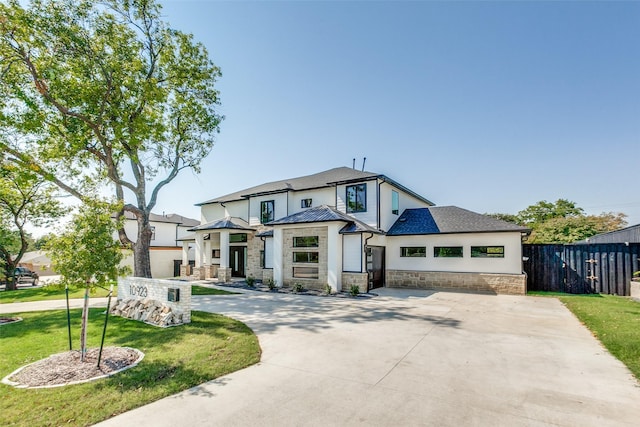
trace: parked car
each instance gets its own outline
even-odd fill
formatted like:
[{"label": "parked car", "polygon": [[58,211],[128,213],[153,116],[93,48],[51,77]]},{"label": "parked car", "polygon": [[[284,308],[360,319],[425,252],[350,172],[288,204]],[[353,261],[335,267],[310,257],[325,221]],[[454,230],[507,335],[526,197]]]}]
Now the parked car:
[{"label": "parked car", "polygon": [[15,271],[16,283],[31,283],[34,287],[38,283],[39,279],[38,274],[25,267],[16,267]]}]

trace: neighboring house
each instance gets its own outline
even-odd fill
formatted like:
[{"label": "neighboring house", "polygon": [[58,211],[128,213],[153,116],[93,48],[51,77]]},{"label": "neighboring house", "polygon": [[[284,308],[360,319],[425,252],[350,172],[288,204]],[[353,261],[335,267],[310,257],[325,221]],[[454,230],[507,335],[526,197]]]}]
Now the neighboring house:
[{"label": "neighboring house", "polygon": [[341,167],[307,176],[268,183],[200,203],[202,224],[192,228],[193,235],[183,238],[183,260],[182,275],[190,274],[187,257],[190,243],[195,247],[195,266],[192,274],[197,278],[217,278],[221,281],[227,281],[234,277],[250,276],[288,286],[298,282],[309,288],[322,288],[328,283],[336,292],[357,285],[362,292],[382,286],[439,289],[458,289],[521,294],[525,292],[526,282],[522,269],[521,238],[529,229],[455,207],[434,207],[433,203],[384,175]]},{"label": "neighboring house", "polygon": [[36,273],[40,276],[49,276],[57,274],[51,269],[51,260],[48,255],[45,251],[38,250],[38,251],[25,252],[18,264],[18,266],[27,268]]},{"label": "neighboring house", "polygon": [[576,244],[598,244],[621,243],[640,243],[640,223],[632,226],[627,227],[617,230],[599,234],[590,237],[584,240],[573,243]]},{"label": "neighboring house", "polygon": [[[189,234],[188,230],[200,224],[199,221],[176,214],[164,214],[160,215],[151,213],[149,218],[152,231],[152,235],[150,245],[150,259],[152,276],[158,278],[173,277],[179,273],[179,267],[175,268],[184,260],[181,239]],[[125,212],[125,222],[124,227],[128,237],[134,242],[137,240],[137,224],[135,216],[129,212]],[[129,265],[133,272],[133,254],[129,252],[123,261],[123,265]],[[187,260],[193,260],[194,254],[192,250],[191,253],[187,253]]]}]

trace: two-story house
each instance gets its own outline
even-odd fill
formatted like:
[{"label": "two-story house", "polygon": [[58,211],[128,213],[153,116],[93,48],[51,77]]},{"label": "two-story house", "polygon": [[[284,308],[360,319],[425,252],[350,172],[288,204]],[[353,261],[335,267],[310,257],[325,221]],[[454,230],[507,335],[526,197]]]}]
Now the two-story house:
[{"label": "two-story house", "polygon": [[[223,282],[235,277],[251,276],[264,280],[272,279],[279,285],[290,286],[297,282],[308,288],[323,288],[327,283],[336,291],[358,285],[362,292],[382,286],[397,287],[466,289],[503,293],[525,293],[525,277],[522,272],[521,237],[528,229],[455,207],[434,207],[432,202],[384,175],[341,167],[311,175],[263,184],[200,203],[201,211],[201,224],[190,229],[196,234],[183,240],[183,258],[182,275],[192,274],[199,278],[216,278]],[[190,243],[195,246],[195,268],[190,272],[186,262]]]}]

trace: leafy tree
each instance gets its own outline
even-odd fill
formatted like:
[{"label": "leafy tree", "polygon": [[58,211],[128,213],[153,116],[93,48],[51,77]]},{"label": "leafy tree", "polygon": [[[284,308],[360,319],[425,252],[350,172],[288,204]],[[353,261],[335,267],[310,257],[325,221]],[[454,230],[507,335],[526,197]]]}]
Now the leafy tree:
[{"label": "leafy tree", "polygon": [[526,208],[515,215],[509,214],[487,214],[490,216],[530,228],[532,232],[527,241],[531,243],[569,243],[585,239],[596,234],[616,230],[626,226],[626,215],[622,213],[603,213],[599,215],[586,215],[583,209],[577,206],[574,202],[564,199],[560,199],[555,202],[540,201]]},{"label": "leafy tree", "polygon": [[621,213],[604,213],[599,215],[587,215],[553,218],[535,226],[529,239],[529,243],[570,243],[582,240],[600,233],[616,230],[626,225],[625,215]]},{"label": "leafy tree", "polygon": [[124,255],[120,243],[113,239],[113,234],[120,224],[115,223],[111,217],[114,207],[104,203],[93,202],[84,204],[81,208],[63,234],[51,238],[46,247],[55,270],[60,273],[65,284],[85,287],[81,332],[81,358],[82,362],[86,353],[86,340],[87,330],[89,293],[92,286],[105,286],[117,280],[118,276],[126,274],[128,268],[119,266]]},{"label": "leafy tree", "polygon": [[7,284],[5,290],[17,289],[14,273],[15,268],[33,240],[25,228],[29,224],[37,226],[46,225],[63,214],[64,210],[56,198],[54,188],[35,174],[21,169],[10,163],[0,163],[0,262]]},{"label": "leafy tree", "polygon": [[152,0],[33,0],[26,9],[19,0],[10,0],[0,6],[0,147],[13,161],[33,171],[83,201],[90,201],[99,186],[109,185],[122,207],[119,217],[127,210],[137,218],[137,236],[127,236],[123,227],[117,230],[121,243],[134,249],[135,276],[151,277],[149,247],[152,233],[149,223],[149,215],[156,204],[160,191],[184,169],[199,171],[201,162],[210,152],[222,118],[216,110],[220,100],[215,85],[221,71],[210,61],[206,49],[189,35],[171,28],[161,20],[160,6]]},{"label": "leafy tree", "polygon": [[545,201],[544,200],[532,205],[521,211],[516,215],[518,219],[518,223],[523,225],[540,224],[554,218],[563,218],[581,216],[585,214],[582,208],[577,207],[575,203],[564,199],[560,199],[553,203]]}]

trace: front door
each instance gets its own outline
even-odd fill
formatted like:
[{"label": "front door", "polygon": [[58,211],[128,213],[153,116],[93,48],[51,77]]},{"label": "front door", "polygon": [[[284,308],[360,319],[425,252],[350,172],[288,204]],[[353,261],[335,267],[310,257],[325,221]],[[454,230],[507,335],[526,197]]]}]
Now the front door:
[{"label": "front door", "polygon": [[385,247],[379,246],[369,246],[367,249],[367,262],[368,284],[368,290],[378,288],[384,286],[385,266]]},{"label": "front door", "polygon": [[229,266],[231,269],[232,277],[245,277],[245,269],[246,261],[247,247],[243,246],[230,246],[229,249]]}]

